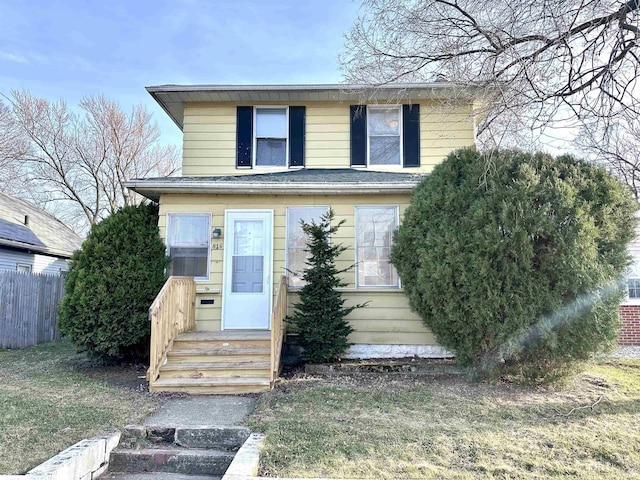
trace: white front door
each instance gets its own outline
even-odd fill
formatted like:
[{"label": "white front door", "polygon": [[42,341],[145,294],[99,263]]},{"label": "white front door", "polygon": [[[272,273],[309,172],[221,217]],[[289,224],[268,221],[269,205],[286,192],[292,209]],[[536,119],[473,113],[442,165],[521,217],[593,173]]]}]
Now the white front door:
[{"label": "white front door", "polygon": [[272,276],[273,212],[269,210],[226,210],[225,217],[224,269],[222,329],[270,329],[272,293]]}]

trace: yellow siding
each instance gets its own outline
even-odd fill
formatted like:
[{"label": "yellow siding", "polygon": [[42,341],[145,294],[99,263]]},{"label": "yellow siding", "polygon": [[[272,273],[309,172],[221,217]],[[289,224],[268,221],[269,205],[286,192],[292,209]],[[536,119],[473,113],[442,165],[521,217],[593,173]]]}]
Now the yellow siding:
[{"label": "yellow siding", "polygon": [[[410,195],[324,196],[194,195],[162,195],[161,202],[159,224],[162,239],[166,234],[166,219],[168,213],[210,213],[212,217],[212,228],[222,228],[225,236],[224,215],[226,209],[274,209],[274,247],[273,264],[274,280],[285,273],[286,225],[286,206],[332,206],[336,213],[336,220],[346,220],[334,240],[348,247],[339,262],[339,267],[347,267],[355,261],[355,233],[354,220],[355,206],[378,205],[399,205],[401,215],[410,200]],[[355,290],[355,272],[348,272],[344,278],[348,285],[343,292],[348,304],[370,302],[368,307],[354,311],[349,318],[355,331],[349,339],[353,343],[376,344],[436,344],[433,336],[422,324],[419,318],[410,311],[406,297],[400,290],[379,289]],[[210,260],[210,280],[197,282],[196,324],[199,330],[220,331],[223,272],[223,239],[212,241]],[[200,299],[214,299],[214,305],[200,305]],[[296,294],[292,293],[289,300],[295,301]]]},{"label": "yellow siding", "polygon": [[[184,116],[183,161],[182,174],[186,176],[229,175],[251,174],[274,171],[273,168],[235,169],[236,115],[236,105],[208,103],[185,104]],[[386,167],[385,171],[394,170],[406,172],[430,172],[451,150],[474,144],[474,121],[471,103],[449,103],[421,102],[421,168]],[[345,103],[315,103],[306,105],[306,168],[345,168],[350,166],[350,136],[349,105]]]}]

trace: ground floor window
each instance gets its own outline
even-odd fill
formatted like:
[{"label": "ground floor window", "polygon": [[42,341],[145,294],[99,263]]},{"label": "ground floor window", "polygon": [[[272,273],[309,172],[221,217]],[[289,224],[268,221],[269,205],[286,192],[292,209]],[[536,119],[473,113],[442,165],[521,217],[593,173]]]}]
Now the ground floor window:
[{"label": "ground floor window", "polygon": [[305,251],[306,247],[307,238],[302,229],[301,224],[301,220],[308,223],[313,220],[318,221],[321,216],[329,211],[329,207],[323,206],[302,206],[298,207],[287,207],[287,257],[286,266],[288,271],[289,286],[298,288],[304,286],[304,282],[301,277],[289,272],[301,273],[306,267],[306,262],[309,254]]},{"label": "ground floor window", "polygon": [[171,258],[170,274],[177,276],[192,276],[198,279],[207,279],[208,275],[211,229],[211,218],[209,214],[168,214],[167,243],[168,253]]},{"label": "ground floor window", "polygon": [[399,220],[398,206],[358,206],[356,210],[355,222],[356,226],[356,260],[357,266],[356,287],[376,287],[399,288],[399,281],[396,270],[389,260],[393,237],[393,233],[398,226]]},{"label": "ground floor window", "polygon": [[29,264],[24,264],[18,263],[16,267],[17,272],[20,273],[31,273],[32,271],[32,266]]},{"label": "ground floor window", "polygon": [[634,256],[632,265],[628,268],[627,273],[628,295],[628,299],[640,300],[640,256]]}]

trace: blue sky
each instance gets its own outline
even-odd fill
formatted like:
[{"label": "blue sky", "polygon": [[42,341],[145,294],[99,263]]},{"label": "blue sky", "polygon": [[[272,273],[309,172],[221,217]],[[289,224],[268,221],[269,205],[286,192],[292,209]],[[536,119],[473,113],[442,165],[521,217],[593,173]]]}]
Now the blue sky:
[{"label": "blue sky", "polygon": [[0,92],[7,94],[14,89],[28,89],[35,95],[53,100],[63,98],[73,106],[83,95],[99,93],[116,100],[127,110],[137,103],[148,105],[161,129],[163,142],[180,144],[180,132],[144,90],[145,86],[171,83],[184,84],[337,83],[342,80],[337,58],[342,49],[343,35],[358,15],[359,3],[349,0],[192,0],[156,1],[118,0],[49,1],[0,0]]}]

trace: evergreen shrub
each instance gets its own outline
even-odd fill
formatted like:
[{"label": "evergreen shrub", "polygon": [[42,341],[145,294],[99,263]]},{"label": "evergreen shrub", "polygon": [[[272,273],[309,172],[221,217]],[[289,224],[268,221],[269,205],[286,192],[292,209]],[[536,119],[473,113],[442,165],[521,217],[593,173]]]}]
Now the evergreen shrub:
[{"label": "evergreen shrub", "polygon": [[164,245],[158,233],[158,208],[148,203],[137,206],[126,206],[94,226],[80,249],[74,253],[65,282],[66,292],[60,306],[58,323],[60,331],[81,349],[96,357],[133,361],[148,358],[149,352],[150,324],[148,318],[148,309],[166,280],[165,271],[168,264]]},{"label": "evergreen shrub", "polygon": [[339,358],[350,345],[347,338],[353,329],[344,318],[354,310],[363,307],[367,304],[360,304],[344,308],[345,301],[337,288],[347,286],[339,276],[353,267],[340,270],[336,267],[336,260],[347,248],[340,244],[330,244],[331,236],[337,232],[345,220],[340,221],[337,225],[331,225],[336,215],[331,209],[316,222],[301,222],[303,232],[308,236],[307,247],[309,258],[306,263],[307,267],[301,275],[306,284],[299,290],[299,301],[294,304],[294,314],[286,320],[296,326],[303,349],[302,358],[310,363],[322,363]]},{"label": "evergreen shrub", "polygon": [[628,188],[602,169],[569,156],[553,157],[544,153],[529,154],[518,151],[493,151],[481,153],[472,148],[452,152],[417,188],[395,235],[391,258],[398,271],[412,308],[437,337],[439,343],[455,353],[458,362],[482,374],[508,375],[527,383],[548,382],[566,375],[595,353],[610,349],[615,345],[619,324],[618,306],[624,294],[622,280],[628,261],[627,246],[634,236],[636,203]]}]

